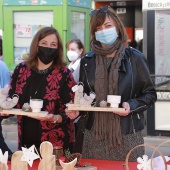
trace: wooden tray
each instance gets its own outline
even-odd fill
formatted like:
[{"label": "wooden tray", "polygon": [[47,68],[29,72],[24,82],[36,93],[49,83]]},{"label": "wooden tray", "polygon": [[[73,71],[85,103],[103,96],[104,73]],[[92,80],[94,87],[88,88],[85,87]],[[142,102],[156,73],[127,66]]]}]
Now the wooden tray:
[{"label": "wooden tray", "polygon": [[68,110],[72,110],[87,111],[95,111],[108,112],[121,111],[125,111],[125,109],[123,108],[118,108],[104,107],[96,107],[88,106],[77,104],[67,104]]},{"label": "wooden tray", "polygon": [[47,111],[35,112],[26,112],[21,110],[23,109],[12,109],[10,110],[4,110],[0,111],[0,113],[17,115],[33,116],[45,117],[48,113]]}]

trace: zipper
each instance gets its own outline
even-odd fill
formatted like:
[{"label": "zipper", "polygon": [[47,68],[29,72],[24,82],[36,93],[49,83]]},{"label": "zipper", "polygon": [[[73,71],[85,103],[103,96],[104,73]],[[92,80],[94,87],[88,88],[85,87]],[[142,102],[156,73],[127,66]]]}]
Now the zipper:
[{"label": "zipper", "polygon": [[131,116],[132,125],[133,131],[133,133],[136,133],[134,125],[133,116],[132,118],[133,113]]},{"label": "zipper", "polygon": [[131,90],[130,99],[132,98],[133,86],[133,73],[131,63],[130,59],[129,57],[129,62],[131,70],[132,80],[132,86]]},{"label": "zipper", "polygon": [[131,110],[132,112],[133,115],[133,112],[144,107],[146,107],[146,105],[142,106],[141,106],[133,110]]},{"label": "zipper", "polygon": [[[146,105],[139,107],[136,109],[132,110],[131,119],[132,123],[133,133],[136,133],[134,125],[133,119],[132,115],[133,117],[133,112],[138,109],[146,106]],[[137,112],[137,118],[140,119],[140,116]]]},{"label": "zipper", "polygon": [[[129,57],[129,64],[131,69],[132,81],[132,86],[131,90],[130,99],[132,98],[133,86],[133,72],[130,59]],[[136,133],[134,125],[133,116],[132,118],[133,112],[132,110],[131,119],[133,131],[134,135]]]}]

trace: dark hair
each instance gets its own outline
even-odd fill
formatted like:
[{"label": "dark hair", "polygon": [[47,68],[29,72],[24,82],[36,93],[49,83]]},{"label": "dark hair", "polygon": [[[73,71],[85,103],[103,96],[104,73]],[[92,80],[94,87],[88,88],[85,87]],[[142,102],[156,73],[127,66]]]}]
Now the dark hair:
[{"label": "dark hair", "polygon": [[137,41],[136,40],[132,40],[129,44],[129,46],[134,47],[132,48],[137,48],[138,46]]},{"label": "dark hair", "polygon": [[72,43],[76,43],[78,47],[79,51],[81,49],[83,49],[81,56],[81,57],[85,55],[86,53],[86,51],[84,46],[80,39],[73,39],[69,41],[66,43],[66,47],[68,50],[68,46]]},{"label": "dark hair", "polygon": [[46,37],[47,36],[53,34],[55,34],[58,41],[58,57],[53,61],[52,66],[54,68],[58,67],[61,68],[65,66],[66,66],[66,62],[64,60],[63,50],[63,46],[60,36],[58,32],[55,28],[51,27],[44,27],[38,31],[35,35],[31,43],[30,47],[30,51],[28,59],[25,61],[27,65],[28,66],[33,69],[35,69],[37,66],[38,62],[38,58],[37,54],[38,50],[37,51],[38,47],[39,41]]},{"label": "dark hair", "polygon": [[100,9],[93,10],[95,11],[93,12],[92,10],[92,13],[90,23],[91,40],[91,42],[94,41],[96,41],[95,36],[95,34],[97,27],[101,26],[104,22],[106,18],[106,16],[107,16],[115,22],[116,29],[118,30],[119,39],[120,39],[122,43],[126,43],[128,38],[123,24],[119,18],[114,10],[109,6],[107,6],[107,9],[105,5],[103,8],[106,8],[105,12],[104,10],[103,12],[102,7]]}]

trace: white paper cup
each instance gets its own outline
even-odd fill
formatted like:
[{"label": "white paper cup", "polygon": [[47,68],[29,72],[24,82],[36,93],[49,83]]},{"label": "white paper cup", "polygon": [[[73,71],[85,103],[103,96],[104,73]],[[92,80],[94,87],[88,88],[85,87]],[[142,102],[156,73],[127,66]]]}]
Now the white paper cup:
[{"label": "white paper cup", "polygon": [[117,103],[110,103],[110,107],[114,108],[118,108],[119,106],[119,104]]},{"label": "white paper cup", "polygon": [[121,101],[121,96],[119,95],[107,95],[107,102],[110,103],[115,103],[119,104]]},{"label": "white paper cup", "polygon": [[42,107],[43,107],[43,100],[39,99],[30,99],[30,106],[32,110],[32,112],[40,112]]}]

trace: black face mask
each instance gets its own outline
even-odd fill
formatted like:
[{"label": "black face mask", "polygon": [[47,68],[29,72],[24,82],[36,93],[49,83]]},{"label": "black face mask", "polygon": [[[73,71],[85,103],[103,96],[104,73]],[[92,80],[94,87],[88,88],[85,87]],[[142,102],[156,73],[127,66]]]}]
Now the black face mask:
[{"label": "black face mask", "polygon": [[45,47],[41,46],[38,46],[38,53],[37,54],[42,63],[44,63],[46,65],[53,61],[54,59],[58,57],[58,49],[54,48]]}]

